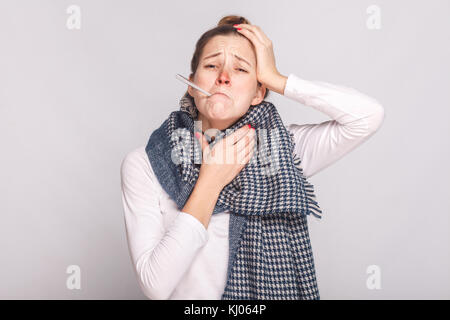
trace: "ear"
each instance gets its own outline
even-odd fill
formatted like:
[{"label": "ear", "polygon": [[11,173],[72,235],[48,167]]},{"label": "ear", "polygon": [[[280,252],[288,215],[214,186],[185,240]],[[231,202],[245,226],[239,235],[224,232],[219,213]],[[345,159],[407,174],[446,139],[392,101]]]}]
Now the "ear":
[{"label": "ear", "polygon": [[[193,97],[194,97],[193,92],[193,88],[190,86],[188,86],[188,93]],[[189,80],[192,82],[194,82],[192,76],[189,76]]]},{"label": "ear", "polygon": [[260,86],[258,84],[257,90],[255,96],[252,101],[251,104],[252,106],[260,104],[263,101],[266,90],[265,84]]}]

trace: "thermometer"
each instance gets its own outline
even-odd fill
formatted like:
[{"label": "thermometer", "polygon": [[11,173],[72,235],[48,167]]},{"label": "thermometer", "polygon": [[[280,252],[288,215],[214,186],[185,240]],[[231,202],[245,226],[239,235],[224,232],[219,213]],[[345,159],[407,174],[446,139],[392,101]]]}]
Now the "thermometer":
[{"label": "thermometer", "polygon": [[189,85],[203,93],[208,96],[210,96],[212,95],[208,92],[204,90],[192,82],[190,81],[186,78],[179,74],[177,74],[176,77],[179,80],[183,82],[188,85]]}]

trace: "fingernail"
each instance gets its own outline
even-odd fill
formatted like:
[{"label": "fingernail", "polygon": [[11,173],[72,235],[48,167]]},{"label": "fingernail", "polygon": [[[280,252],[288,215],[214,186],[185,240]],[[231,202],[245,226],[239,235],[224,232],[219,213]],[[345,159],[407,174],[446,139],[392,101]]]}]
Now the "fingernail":
[{"label": "fingernail", "polygon": [[233,27],[235,27],[239,24],[234,24]]},{"label": "fingernail", "polygon": [[251,126],[252,125],[248,124],[248,127],[251,128]]},{"label": "fingernail", "polygon": [[241,30],[243,28],[237,28],[237,30]]},{"label": "fingernail", "polygon": [[198,140],[200,138],[200,134],[197,132],[195,132],[195,135]]}]

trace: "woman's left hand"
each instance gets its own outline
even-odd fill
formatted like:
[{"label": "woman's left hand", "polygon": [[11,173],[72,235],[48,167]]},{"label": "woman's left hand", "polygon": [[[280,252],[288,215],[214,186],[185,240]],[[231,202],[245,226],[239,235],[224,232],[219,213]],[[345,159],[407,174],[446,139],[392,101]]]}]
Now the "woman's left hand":
[{"label": "woman's left hand", "polygon": [[256,68],[257,78],[259,82],[270,90],[283,94],[284,92],[284,88],[287,78],[279,73],[275,64],[275,59],[272,42],[258,26],[247,24],[238,24],[233,27],[242,29],[237,31],[239,32],[251,41],[255,49],[256,53],[257,64]]}]

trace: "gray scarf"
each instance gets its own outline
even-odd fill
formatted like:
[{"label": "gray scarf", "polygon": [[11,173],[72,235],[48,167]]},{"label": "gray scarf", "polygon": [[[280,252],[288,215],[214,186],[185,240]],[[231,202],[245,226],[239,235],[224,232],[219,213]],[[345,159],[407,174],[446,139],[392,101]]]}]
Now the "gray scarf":
[{"label": "gray scarf", "polygon": [[[322,212],[315,198],[313,187],[306,179],[300,166],[301,160],[293,155],[294,142],[293,137],[285,127],[274,105],[264,100],[259,105],[253,106],[236,122],[225,131],[220,131],[213,141],[209,141],[211,147],[229,133],[249,123],[256,129],[257,137],[256,149],[250,161],[233,180],[220,193],[213,214],[228,210],[230,214],[229,237],[230,242],[227,281],[222,299],[271,300],[298,299],[320,299],[315,272],[314,260],[310,241],[306,215],[312,214],[321,219]],[[152,133],[146,147],[146,151],[153,169],[162,187],[181,210],[191,194],[197,180],[202,159],[202,152],[200,144],[194,137],[194,133],[202,129],[195,126],[198,113],[193,98],[186,93],[180,101],[180,110],[172,112],[159,128]]]}]

